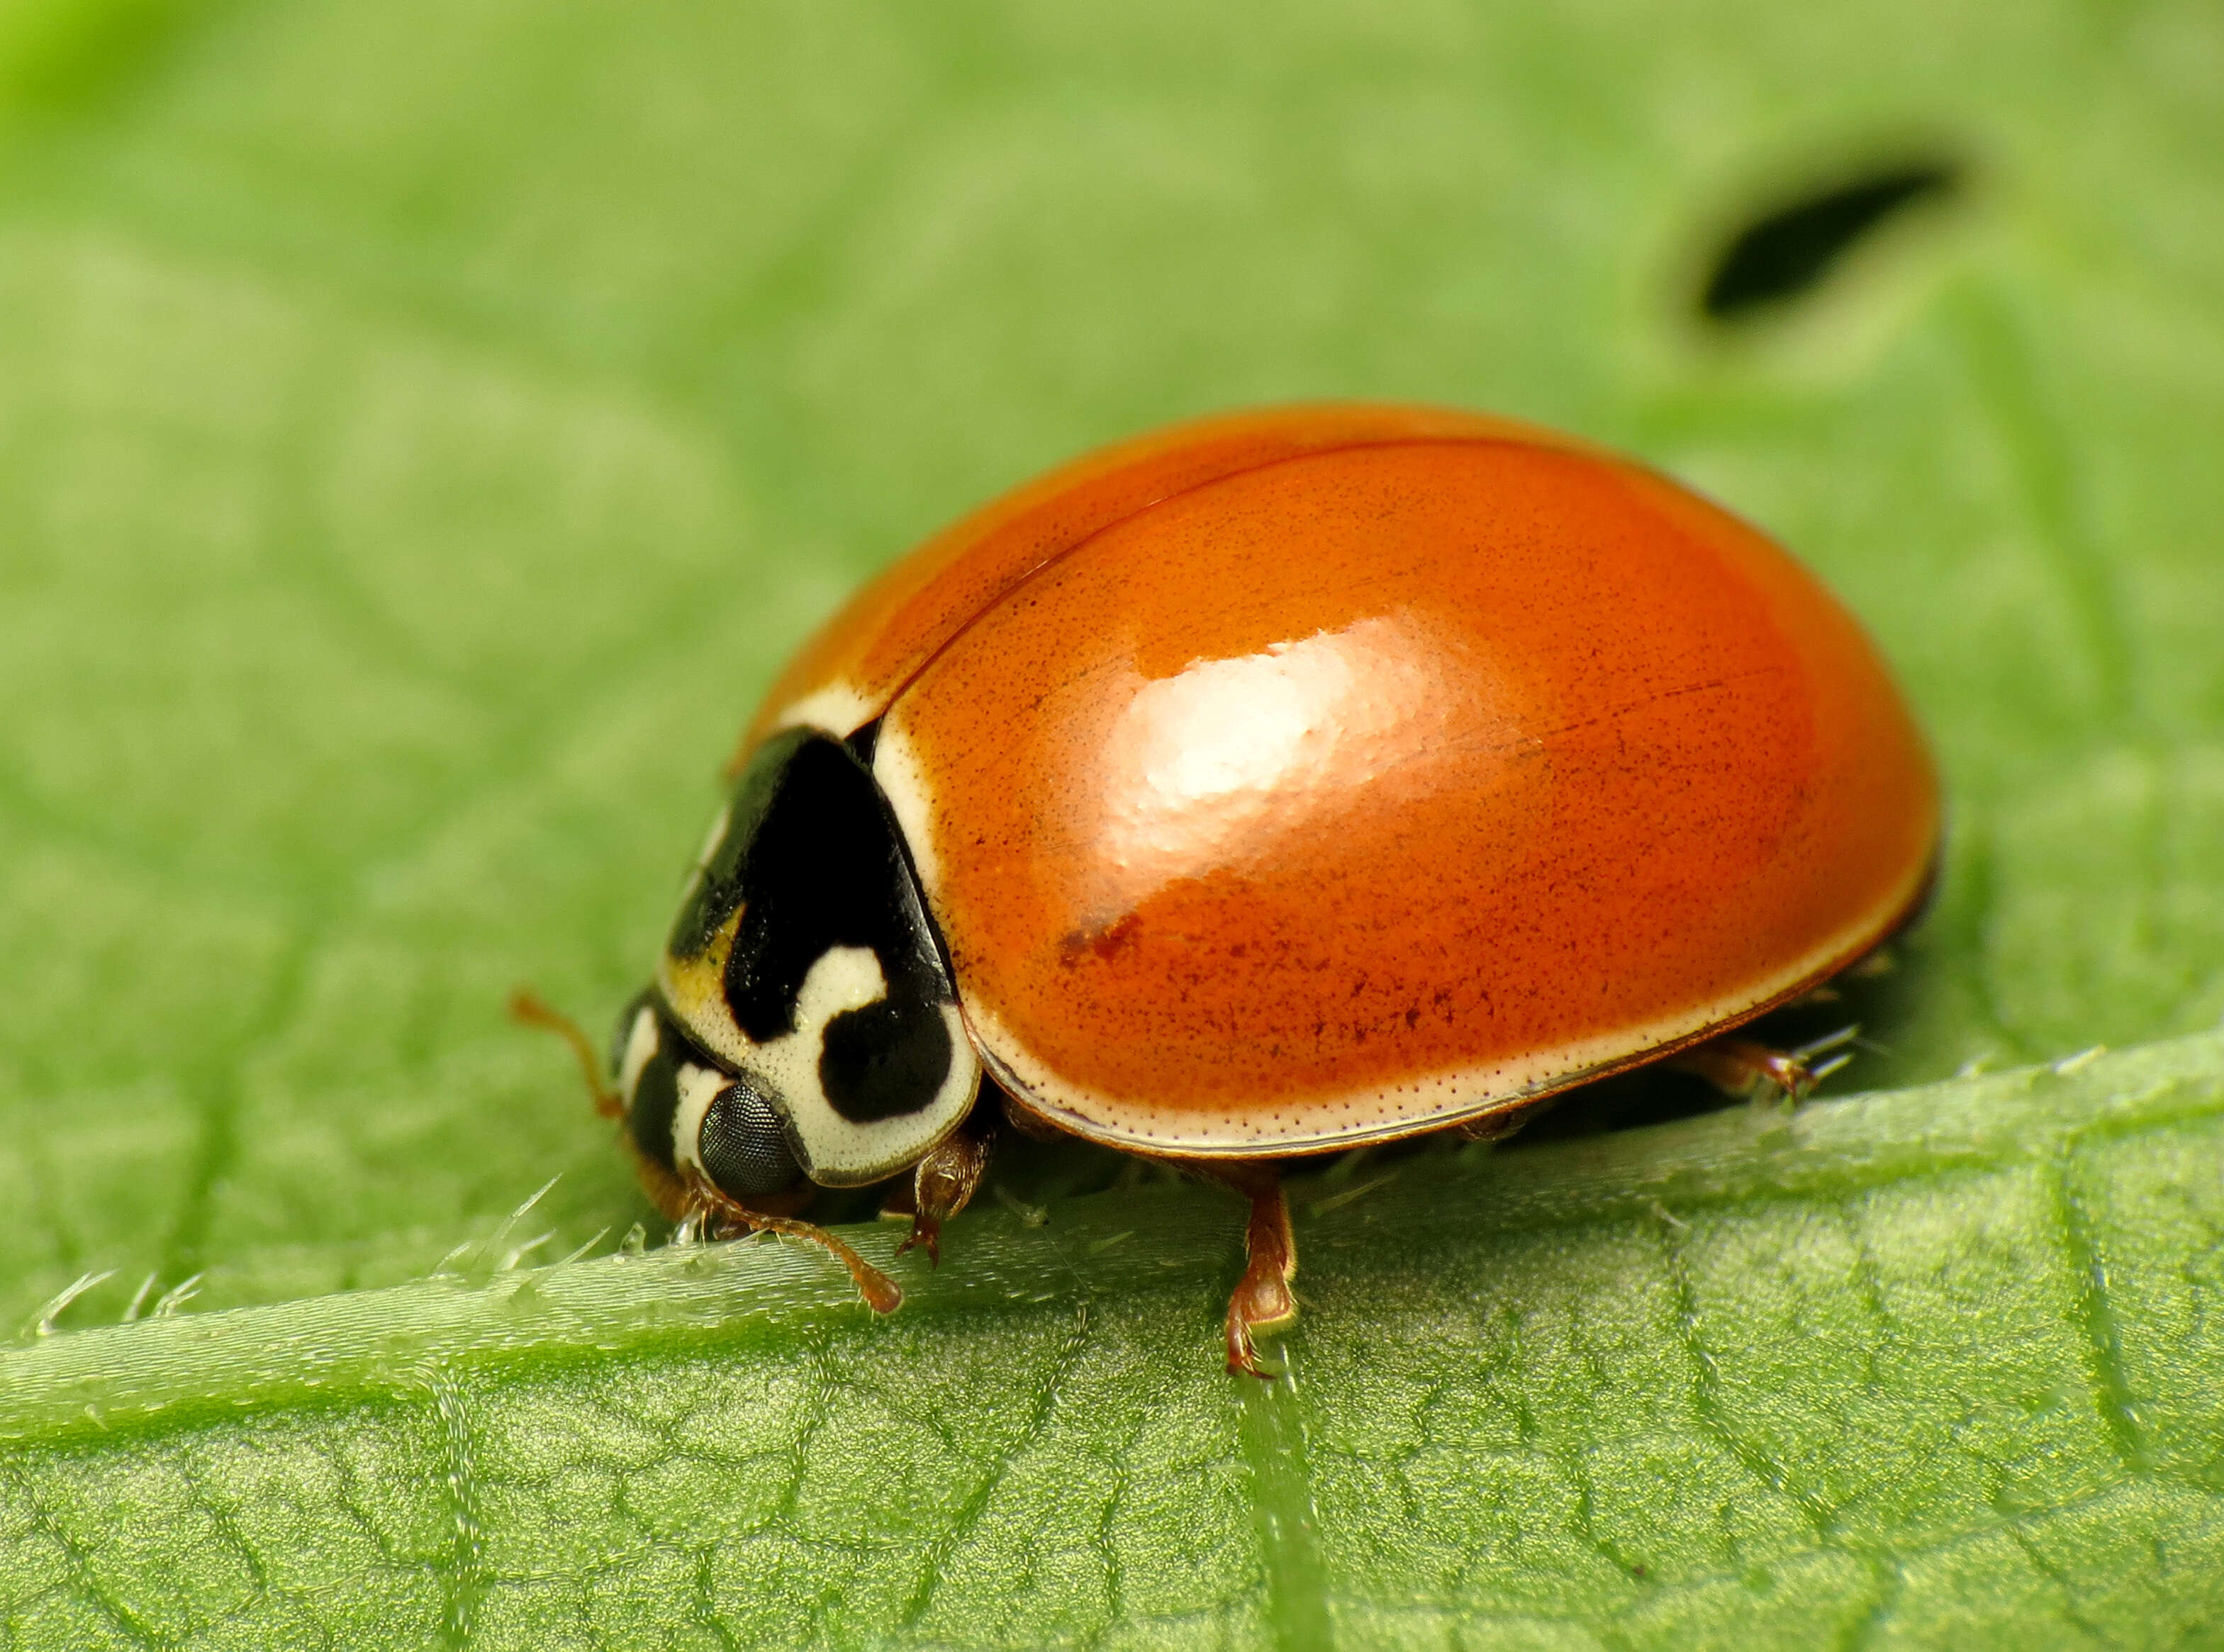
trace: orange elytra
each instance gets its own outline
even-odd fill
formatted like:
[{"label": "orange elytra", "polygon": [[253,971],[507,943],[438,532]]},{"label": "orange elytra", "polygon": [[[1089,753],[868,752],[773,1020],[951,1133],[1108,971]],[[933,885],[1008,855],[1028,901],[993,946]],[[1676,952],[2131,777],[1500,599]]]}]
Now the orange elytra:
[{"label": "orange elytra", "polygon": [[[1760,531],[1652,471],[1582,441],[1502,419],[1405,406],[1330,405],[1256,411],[1176,427],[1081,459],[964,519],[874,580],[799,653],[756,715],[653,984],[621,1024],[607,1106],[624,1119],[648,1183],[671,1214],[799,1232],[796,1189],[912,1174],[915,1238],[929,1245],[978,1184],[997,1118],[1182,1162],[1251,1197],[1251,1261],[1228,1315],[1229,1367],[1258,1370],[1251,1333],[1288,1319],[1294,1257],[1275,1161],[1453,1126],[1483,1134],[1566,1086],[1667,1055],[1799,1091],[1799,1064],[1722,1035],[1871,953],[1914,909],[1938,852],[1939,792],[1924,740],[1870,641],[1820,583]],[[875,1307],[894,1306],[894,1286],[841,1246]]]}]

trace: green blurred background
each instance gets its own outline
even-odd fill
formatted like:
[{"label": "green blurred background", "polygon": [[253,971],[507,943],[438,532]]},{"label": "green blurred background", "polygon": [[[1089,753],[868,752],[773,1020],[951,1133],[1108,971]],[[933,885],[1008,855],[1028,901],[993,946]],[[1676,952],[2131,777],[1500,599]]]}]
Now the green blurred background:
[{"label": "green blurred background", "polygon": [[[193,1280],[193,1314],[418,1279],[560,1172],[531,1227],[549,1258],[648,1214],[559,1053],[509,1027],[500,1005],[520,980],[600,1023],[643,975],[736,729],[787,652],[856,579],[965,507],[1076,450],[1175,416],[1272,399],[1363,395],[1503,409],[1637,452],[1768,527],[1813,563],[1874,629],[1932,728],[1951,786],[1953,846],[1939,902],[1899,980],[1866,1006],[1877,1048],[1848,1078],[1884,1090],[2215,1028],[2224,997],[2224,14],[2195,0],[1982,4],[1362,4],[679,3],[0,0],[0,1307],[25,1325],[73,1279],[107,1272],[56,1323],[100,1325]],[[1955,185],[1878,223],[1807,288],[1729,325],[1707,322],[1696,295],[1737,231],[1772,209],[1911,161],[1950,168]],[[287,1640],[212,1608],[170,1619],[110,1614],[120,1644]],[[18,1644],[60,1644],[22,1615],[92,1564],[68,1541],[17,1554]],[[727,1638],[869,1643],[899,1619],[824,1611]],[[1118,1639],[1117,1599],[1095,1619],[1015,1617],[984,1640]],[[451,1586],[439,1636],[495,1644]],[[1190,1322],[1129,1355],[1187,1359]],[[1246,1618],[1205,1616],[1192,1637],[1247,1640]],[[2163,1644],[2198,1620],[2132,1615]]]}]

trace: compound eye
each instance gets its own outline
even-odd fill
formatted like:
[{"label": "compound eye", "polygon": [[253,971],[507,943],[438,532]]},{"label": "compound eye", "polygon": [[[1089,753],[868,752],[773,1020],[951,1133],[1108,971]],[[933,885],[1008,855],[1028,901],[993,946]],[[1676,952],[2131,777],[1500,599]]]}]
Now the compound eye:
[{"label": "compound eye", "polygon": [[703,1118],[698,1138],[698,1155],[704,1172],[720,1190],[742,1201],[781,1191],[802,1178],[803,1171],[788,1143],[786,1132],[768,1101],[744,1079],[728,1086],[714,1098]]}]

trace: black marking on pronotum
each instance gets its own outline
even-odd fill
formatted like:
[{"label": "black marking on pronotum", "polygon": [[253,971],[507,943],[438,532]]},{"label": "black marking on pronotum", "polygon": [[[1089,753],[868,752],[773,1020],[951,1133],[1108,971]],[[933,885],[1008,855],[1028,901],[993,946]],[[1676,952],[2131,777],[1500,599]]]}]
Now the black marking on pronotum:
[{"label": "black marking on pronotum", "polygon": [[799,728],[776,734],[758,749],[733,787],[723,833],[695,877],[667,941],[667,950],[678,959],[699,957],[742,898],[742,870],[751,845],[797,752],[806,744],[826,737]]},{"label": "black marking on pronotum", "polygon": [[1713,263],[1699,302],[1704,317],[1716,322],[1737,322],[1766,307],[1800,295],[1820,283],[1850,250],[1886,219],[1918,201],[1950,193],[1961,181],[1958,169],[1943,161],[1893,166],[1827,187],[1774,207],[1747,223],[1727,241]]},{"label": "black marking on pronotum", "polygon": [[698,1136],[698,1155],[704,1173],[716,1186],[736,1199],[746,1199],[775,1193],[792,1186],[804,1174],[780,1120],[768,1099],[745,1078],[738,1078],[715,1098],[704,1114]]},{"label": "black marking on pronotum", "polygon": [[822,1089],[834,1111],[855,1123],[869,1123],[919,1110],[934,1098],[949,1073],[953,1052],[946,1025],[938,1003],[894,997],[833,1016],[825,1029],[818,1069]]},{"label": "black marking on pronotum", "polygon": [[671,950],[681,958],[699,956],[723,924],[739,914],[722,983],[727,1003],[742,1035],[761,1045],[795,1032],[800,992],[813,966],[834,948],[866,948],[876,958],[886,988],[880,1002],[836,1016],[828,1026],[819,1072],[827,1102],[851,1122],[868,1123],[919,1111],[931,1104],[949,1075],[954,1052],[940,1007],[956,1002],[950,974],[891,809],[853,747],[821,732],[797,730],[775,737],[758,751],[736,785],[725,835],[716,846],[672,934]]},{"label": "black marking on pronotum", "polygon": [[952,997],[891,813],[869,773],[840,742],[816,734],[798,744],[788,756],[736,868],[742,914],[725,972],[725,997],[745,1035],[761,1044],[793,1030],[799,992],[812,965],[834,947],[867,947],[879,959],[889,1002],[946,1002]]}]

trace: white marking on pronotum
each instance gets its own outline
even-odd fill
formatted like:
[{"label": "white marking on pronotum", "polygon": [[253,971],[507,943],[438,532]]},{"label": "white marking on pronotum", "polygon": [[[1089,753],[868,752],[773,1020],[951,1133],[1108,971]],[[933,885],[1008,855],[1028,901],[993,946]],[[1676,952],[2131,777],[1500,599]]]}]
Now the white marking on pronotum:
[{"label": "white marking on pronotum", "polygon": [[799,992],[796,1010],[797,1029],[822,1029],[837,1016],[880,1002],[887,997],[887,981],[876,953],[869,947],[837,946],[828,948],[811,966]]},{"label": "white marking on pronotum", "polygon": [[[831,1111],[823,1095],[818,1071],[825,1028],[836,1016],[874,1003],[886,997],[886,981],[876,955],[868,947],[834,946],[812,964],[799,990],[794,1014],[795,1031],[762,1043],[747,1046],[747,1069],[761,1081],[806,1149],[823,1134],[818,1128],[818,1115]],[[680,1103],[674,1119],[675,1147],[682,1162],[700,1169],[699,1138],[703,1120],[717,1088],[699,1096],[690,1094],[686,1077],[702,1069],[683,1069]],[[799,1155],[809,1169],[817,1156],[807,1152]]]},{"label": "white marking on pronotum", "polygon": [[814,960],[798,994],[794,1032],[749,1048],[743,1066],[763,1086],[793,1132],[793,1144],[807,1175],[825,1186],[862,1186],[913,1163],[961,1121],[977,1092],[979,1070],[955,1005],[938,1004],[951,1054],[948,1069],[935,1095],[917,1111],[862,1123],[842,1117],[825,1095],[819,1068],[827,1026],[839,1016],[881,1001],[887,996],[887,983],[877,956],[869,948],[836,946]]}]

